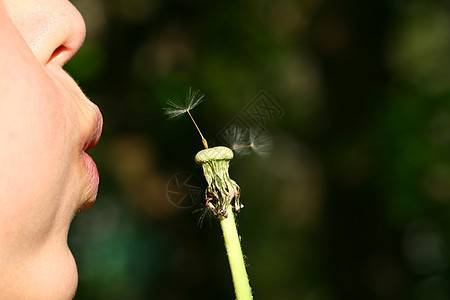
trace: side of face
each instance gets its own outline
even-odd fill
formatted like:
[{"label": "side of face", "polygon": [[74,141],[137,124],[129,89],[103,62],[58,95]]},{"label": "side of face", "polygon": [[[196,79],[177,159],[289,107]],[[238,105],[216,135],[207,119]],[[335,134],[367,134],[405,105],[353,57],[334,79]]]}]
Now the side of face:
[{"label": "side of face", "polygon": [[97,107],[87,99],[72,78],[62,70],[62,66],[77,52],[85,38],[85,24],[79,12],[67,0],[0,0],[0,204],[0,298],[11,299],[69,299],[73,297],[77,284],[77,271],[74,259],[67,245],[67,234],[74,214],[81,208],[91,206],[96,196],[98,181],[98,174],[95,167],[85,153],[98,139],[101,129],[101,115]]}]

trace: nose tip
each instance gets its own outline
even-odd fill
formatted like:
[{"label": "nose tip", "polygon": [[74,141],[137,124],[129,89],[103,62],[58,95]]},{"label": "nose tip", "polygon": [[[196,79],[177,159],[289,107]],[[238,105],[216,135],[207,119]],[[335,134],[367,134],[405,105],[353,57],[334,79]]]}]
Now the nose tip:
[{"label": "nose tip", "polygon": [[43,0],[41,1],[27,1],[27,5],[11,5],[11,2],[6,1],[8,9],[11,19],[21,34],[35,56],[42,65],[51,63],[55,63],[61,66],[71,59],[81,46],[85,38],[86,30],[84,21],[78,10],[67,0]]},{"label": "nose tip", "polygon": [[48,36],[48,43],[46,51],[47,55],[43,57],[43,60],[47,59],[46,63],[55,63],[62,66],[73,57],[80,48],[84,41],[86,34],[86,28],[84,20],[80,13],[71,3],[67,1],[64,6],[64,11],[59,13],[57,17],[51,22],[56,22],[53,31],[53,36]]}]

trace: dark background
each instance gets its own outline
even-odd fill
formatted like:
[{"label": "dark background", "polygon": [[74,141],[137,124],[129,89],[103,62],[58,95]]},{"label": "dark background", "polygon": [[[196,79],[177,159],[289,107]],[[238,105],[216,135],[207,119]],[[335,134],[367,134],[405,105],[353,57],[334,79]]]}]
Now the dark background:
[{"label": "dark background", "polygon": [[[205,101],[192,112],[208,141],[214,143],[221,132],[236,118],[249,125],[249,109],[257,107],[264,116],[264,128],[274,141],[272,156],[266,159],[253,155],[234,158],[230,168],[231,177],[240,184],[245,207],[237,218],[255,299],[450,299],[449,245],[450,229],[450,1],[402,0],[382,1],[334,0],[226,1],[74,0],[74,4],[85,17],[88,33],[84,46],[66,68],[88,95],[102,110],[105,123],[101,142],[91,152],[102,176],[97,204],[76,216],[68,238],[78,264],[79,284],[76,299],[234,299],[233,287],[219,224],[214,219],[199,228],[195,208],[181,209],[172,204],[167,196],[170,179],[180,172],[189,172],[202,179],[201,169],[192,158],[203,146],[187,115],[174,121],[164,117],[165,100],[176,95],[183,97],[189,85],[205,93]],[[262,95],[279,110],[268,110],[258,106]]]}]

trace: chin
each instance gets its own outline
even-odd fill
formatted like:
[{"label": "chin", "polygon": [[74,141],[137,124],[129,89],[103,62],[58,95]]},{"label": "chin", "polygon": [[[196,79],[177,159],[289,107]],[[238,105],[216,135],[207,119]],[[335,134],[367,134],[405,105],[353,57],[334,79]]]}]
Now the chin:
[{"label": "chin", "polygon": [[72,299],[74,296],[77,288],[78,280],[78,275],[76,263],[72,253],[66,244],[59,254],[53,253],[58,259],[53,256],[52,262],[49,265],[49,267],[44,269],[43,277],[46,278],[44,282],[40,281],[43,286],[42,295],[35,299]]},{"label": "chin", "polygon": [[60,299],[72,299],[76,291],[78,280],[78,276],[76,264],[73,256],[66,244],[66,246],[61,248],[52,248],[42,249],[40,255],[34,257],[33,259],[24,261],[18,269],[22,270],[15,274],[5,291],[7,293],[0,292],[2,299],[41,299],[45,300]]},{"label": "chin", "polygon": [[[76,263],[74,258],[71,252],[67,246],[67,261],[64,262],[64,268],[66,268],[64,272],[59,272],[62,278],[52,281],[58,284],[54,287],[58,292],[54,299],[73,299],[74,295],[75,295],[78,283],[78,273]],[[62,273],[66,273],[63,276]],[[51,299],[50,297],[45,299]]]}]

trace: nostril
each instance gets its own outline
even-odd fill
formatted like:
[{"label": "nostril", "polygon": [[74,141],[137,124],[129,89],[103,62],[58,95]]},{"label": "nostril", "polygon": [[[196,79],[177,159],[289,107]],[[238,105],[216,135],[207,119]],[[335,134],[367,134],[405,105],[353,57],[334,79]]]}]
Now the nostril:
[{"label": "nostril", "polygon": [[61,65],[63,65],[71,58],[72,54],[72,50],[67,47],[63,45],[61,45],[55,49],[49,59],[48,62],[55,62]]}]

